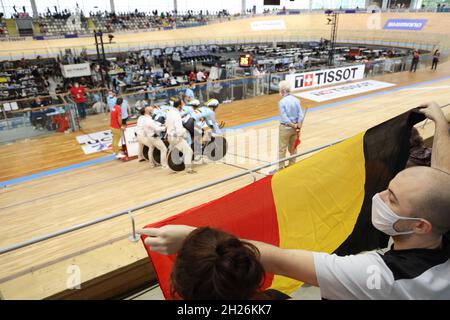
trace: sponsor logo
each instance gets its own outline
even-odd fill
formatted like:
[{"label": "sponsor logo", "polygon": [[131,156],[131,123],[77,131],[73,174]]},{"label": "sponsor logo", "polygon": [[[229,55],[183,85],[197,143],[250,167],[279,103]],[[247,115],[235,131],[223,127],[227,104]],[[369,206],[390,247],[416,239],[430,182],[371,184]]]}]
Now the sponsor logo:
[{"label": "sponsor logo", "polygon": [[300,93],[295,95],[302,98],[314,101],[321,102],[348,96],[367,92],[386,88],[394,86],[394,84],[372,80],[365,81],[348,84],[321,89],[314,90]]},{"label": "sponsor logo", "polygon": [[298,74],[294,75],[289,75],[285,78],[293,85],[294,89],[298,89],[309,88],[330,84],[353,80],[362,78],[364,69],[362,65],[346,67],[327,70],[323,70],[307,73]]},{"label": "sponsor logo", "polygon": [[425,25],[427,21],[426,19],[389,19],[384,26],[384,29],[397,30],[422,30]]}]

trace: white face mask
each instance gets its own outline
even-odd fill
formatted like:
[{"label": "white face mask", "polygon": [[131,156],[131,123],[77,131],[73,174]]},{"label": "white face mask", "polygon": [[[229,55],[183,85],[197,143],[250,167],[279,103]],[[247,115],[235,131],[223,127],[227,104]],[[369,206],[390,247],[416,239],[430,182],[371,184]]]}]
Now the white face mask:
[{"label": "white face mask", "polygon": [[372,223],[375,228],[384,233],[391,236],[410,234],[414,233],[414,231],[399,232],[394,229],[394,225],[397,221],[402,220],[415,220],[419,221],[423,219],[417,218],[401,217],[394,213],[384,201],[383,201],[380,196],[378,192],[372,199]]}]

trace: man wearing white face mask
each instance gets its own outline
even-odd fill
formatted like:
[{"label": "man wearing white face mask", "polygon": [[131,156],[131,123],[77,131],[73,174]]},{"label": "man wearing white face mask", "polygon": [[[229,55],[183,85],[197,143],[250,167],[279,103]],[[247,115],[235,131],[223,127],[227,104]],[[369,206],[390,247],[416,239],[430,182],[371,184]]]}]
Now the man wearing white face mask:
[{"label": "man wearing white face mask", "polygon": [[[407,169],[399,173],[389,184],[388,189],[374,196],[372,206],[372,223],[378,229],[393,237],[393,246],[385,253],[373,251],[354,255],[344,256],[303,250],[283,249],[267,244],[255,241],[250,241],[259,249],[261,261],[266,271],[295,279],[320,288],[322,297],[328,299],[450,299],[450,146],[449,125],[438,106],[433,103],[421,106],[424,114],[436,122],[436,128],[433,147],[432,167],[416,167]],[[152,250],[165,254],[172,254],[180,249],[184,239],[195,227],[177,225],[169,225],[159,228],[151,228],[138,231],[149,236],[145,241]]]}]

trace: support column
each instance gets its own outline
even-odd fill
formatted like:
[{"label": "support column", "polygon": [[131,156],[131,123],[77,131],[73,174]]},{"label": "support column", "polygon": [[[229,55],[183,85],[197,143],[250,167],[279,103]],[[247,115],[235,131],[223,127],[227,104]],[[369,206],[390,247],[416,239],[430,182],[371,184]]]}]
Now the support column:
[{"label": "support column", "polygon": [[32,9],[32,14],[33,18],[38,18],[38,12],[36,4],[36,1],[34,0],[30,0]]},{"label": "support column", "polygon": [[176,15],[178,15],[178,9],[177,0],[173,0],[174,12],[175,10]]},{"label": "support column", "polygon": [[246,0],[241,0],[241,14],[244,15],[246,14]]},{"label": "support column", "polygon": [[111,12],[115,12],[115,1],[114,0],[110,0],[110,10]]}]

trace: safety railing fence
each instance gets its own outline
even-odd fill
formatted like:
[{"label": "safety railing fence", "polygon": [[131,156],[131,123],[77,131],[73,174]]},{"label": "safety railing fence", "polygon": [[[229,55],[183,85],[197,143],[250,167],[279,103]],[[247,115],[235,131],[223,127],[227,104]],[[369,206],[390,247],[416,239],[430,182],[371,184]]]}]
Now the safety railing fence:
[{"label": "safety railing fence", "polygon": [[[214,39],[208,38],[206,34],[201,38],[197,37],[167,40],[163,41],[159,40],[149,40],[138,42],[131,41],[124,43],[105,44],[105,51],[108,55],[122,52],[158,49],[169,47],[205,45],[225,45],[259,43],[293,43],[315,41],[329,37],[329,29],[310,29],[306,30],[302,29],[296,30],[291,30],[269,35],[255,35],[216,37]],[[397,46],[409,48],[417,48],[427,50],[431,50],[438,47],[443,51],[447,51],[450,46],[450,39],[443,34],[427,33],[416,34],[412,39],[410,33],[402,31],[383,30],[381,25],[380,29],[368,30],[340,30],[338,34],[338,42],[371,44],[389,46]],[[55,47],[31,48],[18,50],[13,53],[9,50],[0,50],[0,60],[34,59],[38,56],[45,57],[55,57],[66,49],[66,46],[57,46]],[[94,44],[84,45],[70,46],[75,55],[85,50],[89,55],[96,55],[96,50]]]},{"label": "safety railing fence", "polygon": [[104,222],[115,219],[122,216],[129,215],[131,220],[131,231],[129,239],[131,241],[138,241],[139,237],[136,233],[136,228],[133,213],[139,210],[149,208],[156,205],[215,186],[235,179],[249,175],[253,175],[253,182],[257,180],[254,174],[260,172],[261,170],[275,166],[282,162],[301,157],[321,150],[341,142],[346,139],[336,141],[314,148],[313,148],[301,153],[290,156],[249,169],[243,169],[242,171],[230,176],[213,181],[166,196],[159,199],[150,201],[130,208],[95,219],[44,235],[33,238],[23,242],[17,243],[0,248],[0,255],[36,244],[79,230]]},{"label": "safety railing fence", "polygon": [[58,132],[62,133],[77,130],[75,119],[76,119],[76,111],[73,106],[67,103],[62,96],[42,96],[39,104],[32,105],[36,98],[31,98],[6,101],[0,101],[0,143],[4,143],[46,135],[54,134]]},{"label": "safety railing fence", "polygon": [[[1,134],[0,142],[8,142],[55,132],[75,131],[79,130],[77,111],[76,106],[68,95],[58,95],[53,97],[43,97],[49,106],[40,111],[31,109],[31,104],[35,99],[24,99],[0,103],[0,129]],[[201,83],[197,83],[194,92],[195,97],[203,103],[212,98],[218,99],[221,104],[247,99],[278,92],[278,83],[286,78],[291,72],[272,72],[268,71],[258,76],[246,76],[220,80],[211,80]],[[170,87],[156,87],[149,91],[145,89],[146,80],[144,77],[140,83],[132,87],[118,86],[114,89],[128,102],[131,119],[138,117],[140,108],[146,105],[169,105],[172,97],[183,98],[188,84],[186,80],[184,84]],[[410,70],[412,60],[410,56],[384,59],[373,59],[365,69],[365,76],[370,77]],[[107,88],[90,90],[86,100],[88,117],[94,114],[107,112],[106,100]],[[299,73],[329,68],[330,67],[307,63],[306,66],[296,64],[295,73]],[[417,69],[431,68],[432,54],[423,54]],[[335,67],[340,67],[358,64],[363,64],[363,62],[337,62]],[[17,102],[18,110],[9,110],[8,104]],[[314,63],[325,62],[327,57],[323,56]],[[49,108],[56,109],[55,113],[44,110]],[[50,113],[45,116],[46,112]]]}]

